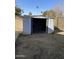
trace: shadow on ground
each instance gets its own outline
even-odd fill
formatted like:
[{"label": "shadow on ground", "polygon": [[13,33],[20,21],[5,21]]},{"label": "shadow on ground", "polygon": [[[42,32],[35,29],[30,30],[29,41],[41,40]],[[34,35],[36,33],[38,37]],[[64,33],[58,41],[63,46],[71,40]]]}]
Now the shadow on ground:
[{"label": "shadow on ground", "polygon": [[22,34],[18,36],[18,37],[15,44],[16,45],[15,48],[16,52],[15,50],[16,58],[17,59],[64,59],[64,35],[57,34],[57,32],[60,32],[58,30],[53,33],[51,34],[42,33],[44,34],[39,33],[41,34],[34,34],[29,36],[25,35],[22,35]]}]

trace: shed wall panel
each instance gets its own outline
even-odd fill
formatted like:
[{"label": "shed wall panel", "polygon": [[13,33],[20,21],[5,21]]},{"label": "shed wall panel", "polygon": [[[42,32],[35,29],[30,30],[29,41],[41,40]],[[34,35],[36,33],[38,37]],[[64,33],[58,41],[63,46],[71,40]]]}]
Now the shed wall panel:
[{"label": "shed wall panel", "polygon": [[54,30],[54,24],[53,19],[48,19],[48,33],[52,33]]},{"label": "shed wall panel", "polygon": [[23,26],[23,33],[26,34],[31,34],[31,18],[29,17],[24,17],[24,19],[23,23],[24,21]]}]

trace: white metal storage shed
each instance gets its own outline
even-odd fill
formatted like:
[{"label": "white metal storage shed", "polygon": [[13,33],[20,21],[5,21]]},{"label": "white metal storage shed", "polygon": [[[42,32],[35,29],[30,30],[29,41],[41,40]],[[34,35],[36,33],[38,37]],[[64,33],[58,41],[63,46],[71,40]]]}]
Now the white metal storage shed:
[{"label": "white metal storage shed", "polygon": [[47,33],[51,33],[54,32],[54,26],[53,19],[48,17],[38,16],[29,16],[25,15],[24,17],[23,24],[23,33],[26,34],[40,33],[45,33],[43,32]]}]

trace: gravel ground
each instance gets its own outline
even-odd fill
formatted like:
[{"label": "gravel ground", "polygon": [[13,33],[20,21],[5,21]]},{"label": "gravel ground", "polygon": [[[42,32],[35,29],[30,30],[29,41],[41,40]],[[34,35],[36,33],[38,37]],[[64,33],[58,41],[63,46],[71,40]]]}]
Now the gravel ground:
[{"label": "gravel ground", "polygon": [[19,36],[17,40],[16,39],[16,43],[15,46],[16,44],[15,48],[16,52],[15,50],[16,58],[17,59],[64,59],[64,35],[59,34],[55,33],[51,34],[41,33],[43,34],[39,34],[27,35],[29,36],[25,35],[21,35],[23,34],[19,35]]}]

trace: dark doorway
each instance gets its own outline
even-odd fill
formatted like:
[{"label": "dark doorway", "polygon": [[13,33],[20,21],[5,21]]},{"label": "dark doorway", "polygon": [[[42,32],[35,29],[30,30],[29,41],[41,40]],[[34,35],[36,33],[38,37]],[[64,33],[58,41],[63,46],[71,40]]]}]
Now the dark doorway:
[{"label": "dark doorway", "polygon": [[38,18],[32,18],[32,33],[42,33],[46,32],[46,19]]}]

